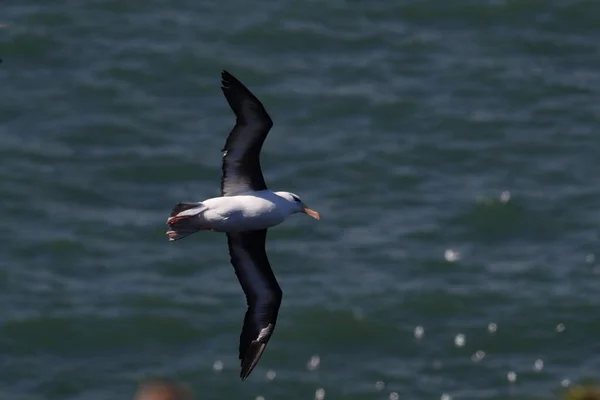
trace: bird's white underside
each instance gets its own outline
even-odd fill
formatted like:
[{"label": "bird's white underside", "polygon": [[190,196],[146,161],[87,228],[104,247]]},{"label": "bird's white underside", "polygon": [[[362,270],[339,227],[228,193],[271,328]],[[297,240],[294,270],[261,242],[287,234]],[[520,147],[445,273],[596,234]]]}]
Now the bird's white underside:
[{"label": "bird's white underside", "polygon": [[226,232],[266,229],[280,224],[291,214],[296,211],[293,204],[269,190],[250,192],[242,195],[211,198],[198,203],[198,207],[182,211],[178,216],[197,216],[203,220],[209,228],[216,230]]}]

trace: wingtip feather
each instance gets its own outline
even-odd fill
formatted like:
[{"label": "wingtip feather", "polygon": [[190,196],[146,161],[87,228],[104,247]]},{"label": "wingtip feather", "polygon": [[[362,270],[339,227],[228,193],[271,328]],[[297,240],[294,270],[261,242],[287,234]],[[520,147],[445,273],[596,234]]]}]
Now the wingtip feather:
[{"label": "wingtip feather", "polygon": [[264,351],[267,343],[262,343],[254,340],[251,344],[242,360],[241,366],[240,377],[242,381],[246,380],[256,366]]},{"label": "wingtip feather", "polygon": [[224,90],[231,86],[231,85],[237,81],[237,79],[230,73],[226,70],[222,70],[221,75],[221,82],[222,86],[221,89]]}]

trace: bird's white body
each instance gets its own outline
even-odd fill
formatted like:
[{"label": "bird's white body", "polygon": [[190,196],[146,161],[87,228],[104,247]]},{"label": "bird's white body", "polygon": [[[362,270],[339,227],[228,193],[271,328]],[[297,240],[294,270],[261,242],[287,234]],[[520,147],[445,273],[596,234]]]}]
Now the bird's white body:
[{"label": "bird's white body", "polygon": [[177,217],[189,216],[195,219],[197,223],[207,229],[223,232],[234,232],[266,229],[280,224],[290,215],[297,212],[301,212],[301,205],[293,199],[288,192],[279,192],[275,193],[270,190],[263,190],[240,195],[210,198],[199,203],[197,207],[180,212]]}]

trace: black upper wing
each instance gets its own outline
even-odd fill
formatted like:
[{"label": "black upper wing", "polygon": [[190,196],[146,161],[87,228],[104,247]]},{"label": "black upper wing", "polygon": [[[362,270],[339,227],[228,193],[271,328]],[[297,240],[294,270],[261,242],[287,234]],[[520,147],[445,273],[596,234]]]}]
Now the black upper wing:
[{"label": "black upper wing", "polygon": [[273,124],[272,120],[259,100],[237,79],[226,71],[222,71],[222,90],[231,108],[236,116],[236,124],[228,136],[225,146],[222,150],[224,152],[222,165],[221,196],[230,196],[249,191],[255,191],[267,189],[260,165],[260,153],[265,139]]},{"label": "black upper wing", "polygon": [[264,351],[274,329],[282,297],[282,292],[271,269],[266,253],[265,245],[267,230],[239,232],[235,233],[227,233],[229,249],[231,261],[246,297],[248,308],[245,315],[239,346],[239,358],[241,362],[241,379],[245,380],[253,370]]}]

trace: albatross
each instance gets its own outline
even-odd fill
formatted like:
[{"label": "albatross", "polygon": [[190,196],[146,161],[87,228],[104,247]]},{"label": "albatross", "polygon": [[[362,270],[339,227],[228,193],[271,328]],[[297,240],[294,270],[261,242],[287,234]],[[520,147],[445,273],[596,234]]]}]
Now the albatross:
[{"label": "albatross", "polygon": [[265,139],[273,124],[272,120],[262,104],[245,85],[224,69],[221,74],[221,89],[236,118],[236,123],[227,138],[223,150],[220,196],[197,202],[181,202],[175,205],[167,221],[169,229],[166,233],[171,241],[179,240],[197,232],[207,230],[226,233],[231,263],[246,297],[247,307],[239,343],[239,358],[241,362],[240,378],[243,382],[256,366],[274,330],[282,298],[282,291],[273,273],[266,253],[265,244],[268,229],[281,223],[292,214],[303,213],[320,220],[319,213],[307,207],[296,194],[284,191],[273,192],[267,188],[260,165],[260,153]]}]

